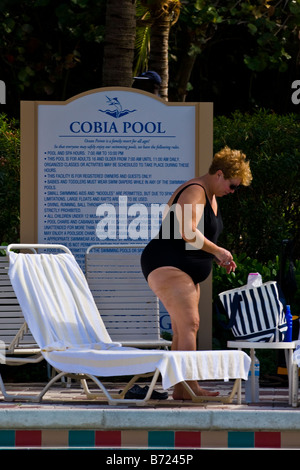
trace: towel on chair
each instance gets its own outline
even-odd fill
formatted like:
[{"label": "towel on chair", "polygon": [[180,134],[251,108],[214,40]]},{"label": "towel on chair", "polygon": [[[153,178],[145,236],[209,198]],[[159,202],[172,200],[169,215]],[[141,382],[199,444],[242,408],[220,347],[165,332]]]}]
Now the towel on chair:
[{"label": "towel on chair", "polygon": [[135,348],[122,347],[120,343],[112,342],[99,313],[84,275],[72,254],[29,254],[9,252],[10,264],[9,275],[25,319],[46,360],[55,368],[67,373],[89,374],[101,377],[131,375],[153,372],[158,368],[162,377],[162,385],[164,389],[186,380],[226,380],[240,378],[247,380],[250,364],[250,357],[241,351],[183,351],[143,350]]}]

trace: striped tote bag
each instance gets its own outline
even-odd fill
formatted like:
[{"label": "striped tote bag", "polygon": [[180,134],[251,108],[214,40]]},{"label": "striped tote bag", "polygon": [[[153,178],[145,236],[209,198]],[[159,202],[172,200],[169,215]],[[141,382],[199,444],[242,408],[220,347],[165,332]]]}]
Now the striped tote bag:
[{"label": "striped tote bag", "polygon": [[253,287],[249,288],[245,286],[220,293],[219,298],[224,309],[228,317],[229,321],[226,327],[231,329],[233,334],[238,340],[245,341],[279,342],[284,340],[287,329],[287,325],[284,308],[284,300],[281,295],[276,281],[271,281],[262,284],[258,287]]}]

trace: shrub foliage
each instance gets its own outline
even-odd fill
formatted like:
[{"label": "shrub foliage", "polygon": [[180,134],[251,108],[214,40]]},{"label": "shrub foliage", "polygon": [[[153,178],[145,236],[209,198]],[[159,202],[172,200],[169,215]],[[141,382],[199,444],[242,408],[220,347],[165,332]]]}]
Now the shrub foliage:
[{"label": "shrub foliage", "polygon": [[240,189],[233,195],[223,198],[220,202],[225,228],[221,240],[225,247],[237,254],[245,253],[252,258],[256,258],[260,261],[268,261],[280,253],[281,246],[283,239],[292,239],[296,241],[295,256],[299,258],[300,184],[300,117],[294,114],[281,116],[264,110],[260,110],[252,115],[236,112],[229,118],[221,116],[215,119],[214,136],[215,151],[226,145],[232,148],[240,149],[248,156],[253,176],[253,181],[250,187]]},{"label": "shrub foliage", "polygon": [[0,216],[0,241],[3,245],[8,242],[15,242],[19,240],[19,223],[20,219],[19,214],[20,182],[20,137],[18,123],[14,120],[9,120],[4,114],[0,114],[0,203],[1,207]]}]

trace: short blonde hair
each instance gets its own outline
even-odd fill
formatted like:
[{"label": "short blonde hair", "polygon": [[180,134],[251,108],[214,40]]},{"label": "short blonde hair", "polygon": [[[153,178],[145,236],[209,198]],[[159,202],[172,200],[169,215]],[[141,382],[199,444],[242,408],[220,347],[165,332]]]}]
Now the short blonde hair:
[{"label": "short blonde hair", "polygon": [[239,150],[233,150],[226,146],[221,150],[215,154],[211,165],[209,169],[209,174],[215,174],[219,169],[223,172],[225,179],[229,179],[240,178],[242,186],[249,186],[252,180],[252,176],[249,161],[246,161],[246,155]]}]

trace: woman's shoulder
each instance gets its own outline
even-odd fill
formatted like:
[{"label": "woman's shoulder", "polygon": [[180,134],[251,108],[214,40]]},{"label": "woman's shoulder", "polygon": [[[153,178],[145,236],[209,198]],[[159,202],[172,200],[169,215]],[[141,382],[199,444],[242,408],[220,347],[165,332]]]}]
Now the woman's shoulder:
[{"label": "woman's shoulder", "polygon": [[176,189],[171,198],[170,201],[177,202],[182,193],[188,198],[189,197],[194,197],[204,199],[206,198],[206,193],[204,185],[199,180],[199,178],[194,178],[185,182]]}]

